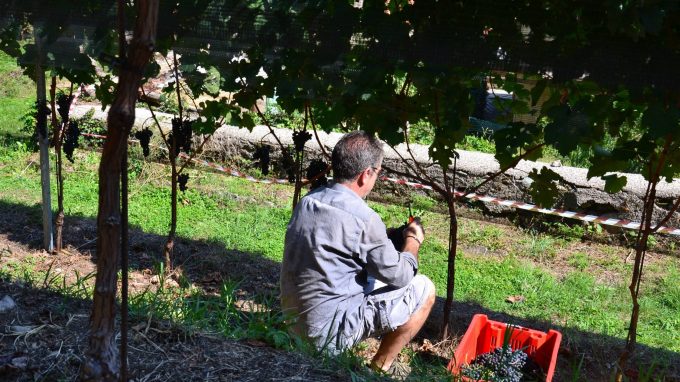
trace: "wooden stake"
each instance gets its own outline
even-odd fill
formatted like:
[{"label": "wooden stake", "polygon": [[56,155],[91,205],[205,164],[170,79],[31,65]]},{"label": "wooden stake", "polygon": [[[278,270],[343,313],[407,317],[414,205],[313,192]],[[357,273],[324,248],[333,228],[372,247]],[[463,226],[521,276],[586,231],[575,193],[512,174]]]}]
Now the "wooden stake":
[{"label": "wooden stake", "polygon": [[42,196],[43,241],[44,249],[50,253],[54,251],[53,242],[53,234],[50,185],[49,154],[49,138],[47,130],[46,97],[45,73],[42,66],[42,39],[39,35],[39,29],[34,27],[34,35],[37,52],[37,56],[35,64],[37,95],[37,106],[38,110],[36,128],[39,142]]}]

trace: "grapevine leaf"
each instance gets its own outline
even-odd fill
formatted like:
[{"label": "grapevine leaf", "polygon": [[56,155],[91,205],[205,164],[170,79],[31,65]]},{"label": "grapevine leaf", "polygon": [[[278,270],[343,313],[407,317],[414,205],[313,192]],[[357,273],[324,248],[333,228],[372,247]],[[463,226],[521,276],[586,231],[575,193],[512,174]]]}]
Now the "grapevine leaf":
[{"label": "grapevine leaf", "polygon": [[99,78],[99,83],[95,85],[95,95],[102,105],[102,111],[109,105],[113,103],[114,98],[114,94],[115,84],[112,79],[110,75],[108,75]]},{"label": "grapevine leaf", "polygon": [[627,178],[624,176],[620,176],[616,174],[611,174],[609,175],[602,176],[602,179],[605,180],[605,186],[604,188],[606,192],[611,193],[615,193],[621,191],[627,183]]},{"label": "grapevine leaf", "polygon": [[[495,157],[498,161],[501,167],[504,168],[510,165],[516,160],[518,155],[521,155],[521,150],[536,146],[538,143],[537,139],[540,135],[540,129],[538,125],[534,124],[526,124],[522,122],[512,122],[507,125],[507,128],[497,131],[494,136],[496,151]],[[524,158],[528,160],[534,160],[539,158],[541,154],[541,150],[535,150],[530,154]]]},{"label": "grapevine leaf", "polygon": [[529,192],[532,197],[535,204],[539,206],[551,206],[557,198],[559,194],[557,181],[562,180],[561,176],[552,170],[546,167],[542,167],[540,170],[534,169],[528,174],[528,177],[533,180],[529,189]]},{"label": "grapevine leaf", "polygon": [[641,122],[649,131],[653,138],[660,138],[670,134],[674,136],[678,135],[678,130],[680,130],[679,122],[680,118],[680,111],[676,108],[665,109],[660,103],[652,103],[644,113]]},{"label": "grapevine leaf", "polygon": [[328,105],[317,103],[313,108],[314,121],[323,131],[329,132],[338,127],[344,119],[350,115],[349,112],[342,103],[336,103]]},{"label": "grapevine leaf", "polygon": [[241,122],[240,127],[242,127],[247,128],[250,132],[256,126],[255,122],[251,114],[243,112],[241,118]]},{"label": "grapevine leaf", "polygon": [[146,83],[149,79],[157,77],[159,75],[161,68],[159,64],[154,60],[153,59],[150,63],[145,66],[144,73],[142,81],[142,83]]},{"label": "grapevine leaf", "polygon": [[465,128],[459,119],[452,118],[445,121],[449,124],[435,128],[435,133],[433,141],[429,148],[429,154],[433,161],[444,168],[448,168],[452,162],[451,158],[458,155],[455,151],[455,146],[463,137],[465,133]]},{"label": "grapevine leaf", "polygon": [[19,43],[19,39],[17,38],[20,32],[20,29],[18,25],[11,25],[0,30],[0,51],[4,52],[8,55],[12,57],[18,57],[21,53],[21,47]]},{"label": "grapevine leaf", "polygon": [[587,141],[592,133],[590,118],[585,114],[581,112],[572,110],[568,105],[558,105],[548,110],[547,115],[551,118],[551,122],[546,125],[545,130],[545,141],[557,149],[560,154],[565,156],[577,148],[579,143]]},{"label": "grapevine leaf", "polygon": [[56,61],[54,64],[55,71],[58,76],[68,79],[70,82],[78,84],[89,84],[94,83],[95,77],[95,69],[90,58],[86,55],[81,53],[76,54],[70,53],[66,53],[58,55]]},{"label": "grapevine leaf", "polygon": [[250,108],[255,105],[257,101],[260,97],[254,90],[248,88],[244,89],[233,95],[233,97],[237,104],[245,108]]},{"label": "grapevine leaf", "polygon": [[592,160],[592,165],[588,168],[587,177],[589,179],[593,177],[602,176],[609,172],[622,171],[626,170],[628,166],[628,162],[624,159],[619,158],[617,155],[600,147],[597,147],[594,153],[594,157]]}]

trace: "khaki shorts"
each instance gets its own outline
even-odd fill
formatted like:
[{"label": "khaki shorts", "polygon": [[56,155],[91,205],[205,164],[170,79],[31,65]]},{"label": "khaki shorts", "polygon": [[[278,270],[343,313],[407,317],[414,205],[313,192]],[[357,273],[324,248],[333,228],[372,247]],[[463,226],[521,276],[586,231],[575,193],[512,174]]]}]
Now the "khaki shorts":
[{"label": "khaki shorts", "polygon": [[432,283],[425,275],[416,275],[407,286],[399,289],[369,295],[365,301],[364,322],[364,331],[360,340],[370,337],[377,336],[393,331],[407,322],[414,313],[420,309],[431,292]]},{"label": "khaki shorts", "polygon": [[379,290],[367,296],[358,312],[349,315],[354,318],[340,324],[340,329],[336,335],[329,338],[329,334],[336,331],[327,327],[323,329],[319,328],[312,337],[318,348],[322,348],[332,354],[336,354],[345,349],[352,347],[368,337],[377,337],[395,330],[409,320],[412,315],[422,307],[430,294],[434,292],[432,283],[425,275],[416,275],[406,287],[384,291]]}]

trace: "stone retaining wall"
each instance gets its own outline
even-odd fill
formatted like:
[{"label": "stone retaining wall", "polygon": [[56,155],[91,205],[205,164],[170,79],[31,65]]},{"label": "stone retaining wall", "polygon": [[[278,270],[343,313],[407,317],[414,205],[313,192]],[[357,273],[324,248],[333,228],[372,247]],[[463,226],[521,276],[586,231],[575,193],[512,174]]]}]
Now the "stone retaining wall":
[{"label": "stone retaining wall", "polygon": [[[629,182],[620,193],[608,194],[603,189],[605,182],[598,178],[587,179],[587,170],[583,169],[539,162],[521,161],[515,168],[500,176],[483,188],[480,192],[495,197],[532,203],[531,197],[527,191],[532,181],[526,176],[532,169],[547,166],[566,179],[560,186],[560,198],[556,207],[568,210],[593,213],[610,217],[639,221],[642,201],[646,188],[646,182],[640,175],[626,174]],[[256,126],[252,131],[232,126],[223,126],[217,130],[210,142],[204,146],[204,155],[215,160],[242,158],[246,164],[250,162],[255,148],[259,145],[270,145],[273,164],[280,155],[278,144],[266,126]],[[457,185],[463,187],[477,183],[499,170],[499,166],[492,155],[461,150],[458,162]],[[655,219],[660,219],[680,194],[680,179],[670,183],[664,182],[658,186],[657,196],[658,202],[654,214]],[[408,159],[409,155],[404,146],[397,146],[395,151],[386,147],[385,162],[386,166],[401,171],[408,172],[399,155]],[[342,135],[338,133],[319,132],[319,138],[326,152],[330,153],[332,148]],[[411,148],[415,159],[423,165],[430,164],[427,146],[413,144]],[[322,152],[315,138],[306,144],[307,159],[323,158]],[[292,131],[285,129],[275,129],[276,134],[284,145],[293,146]],[[141,126],[150,116],[148,110],[137,109],[136,125]],[[485,208],[494,213],[508,212],[506,207],[487,204]],[[171,116],[158,113],[164,128],[168,128]],[[440,177],[441,173],[436,166],[430,166],[427,171],[432,177]],[[78,106],[74,112],[74,116],[85,114],[92,107]],[[680,226],[680,218],[677,212],[668,224],[675,227]],[[98,109],[93,118],[105,119],[106,114]]]}]

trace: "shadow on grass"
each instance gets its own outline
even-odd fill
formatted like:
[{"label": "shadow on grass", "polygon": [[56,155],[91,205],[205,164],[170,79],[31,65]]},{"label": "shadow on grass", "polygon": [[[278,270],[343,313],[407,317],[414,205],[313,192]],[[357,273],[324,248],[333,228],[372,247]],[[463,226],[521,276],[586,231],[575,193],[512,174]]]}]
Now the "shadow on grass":
[{"label": "shadow on grass", "polygon": [[[176,242],[174,265],[180,269],[187,280],[214,295],[224,282],[236,282],[239,288],[252,297],[263,298],[276,309],[280,263],[264,258],[261,254],[244,252],[227,248],[221,243],[179,237]],[[590,381],[609,381],[615,369],[616,362],[624,344],[623,339],[583,331],[569,327],[557,326],[547,321],[521,318],[487,309],[476,303],[455,302],[453,316],[453,334],[458,337],[462,336],[474,314],[487,314],[491,319],[544,331],[552,328],[562,332],[563,336],[555,381],[585,380]],[[39,250],[42,245],[41,209],[39,205],[28,206],[0,201],[0,234],[5,234],[10,241],[22,244],[34,250]],[[657,380],[680,381],[680,353],[638,344],[635,372],[645,373],[651,370],[652,365],[656,365],[650,374]],[[130,269],[142,271],[152,269],[160,260],[166,236],[146,233],[137,227],[130,227]],[[66,248],[73,248],[85,255],[84,261],[91,263],[95,254],[96,225],[93,218],[67,215],[65,222],[64,243]],[[437,298],[437,303],[420,337],[437,344],[443,304],[443,298]],[[272,313],[251,311],[251,315]]]},{"label": "shadow on grass", "polygon": [[[227,248],[220,242],[177,237],[175,243],[173,265],[187,280],[209,289],[218,287],[224,281],[230,280],[238,283],[238,287],[250,293],[270,295],[277,289],[280,263],[268,259],[257,253],[250,253]],[[0,234],[5,234],[10,241],[18,243],[37,251],[43,249],[42,212],[40,205],[28,206],[4,201],[0,201]],[[167,236],[144,232],[139,227],[130,225],[129,234],[129,259],[130,269],[146,272],[155,271],[162,259],[163,249]],[[68,214],[64,221],[63,246],[68,253],[79,252],[89,258],[90,267],[94,264],[96,253],[96,219]],[[84,266],[79,273],[88,273]]]}]

